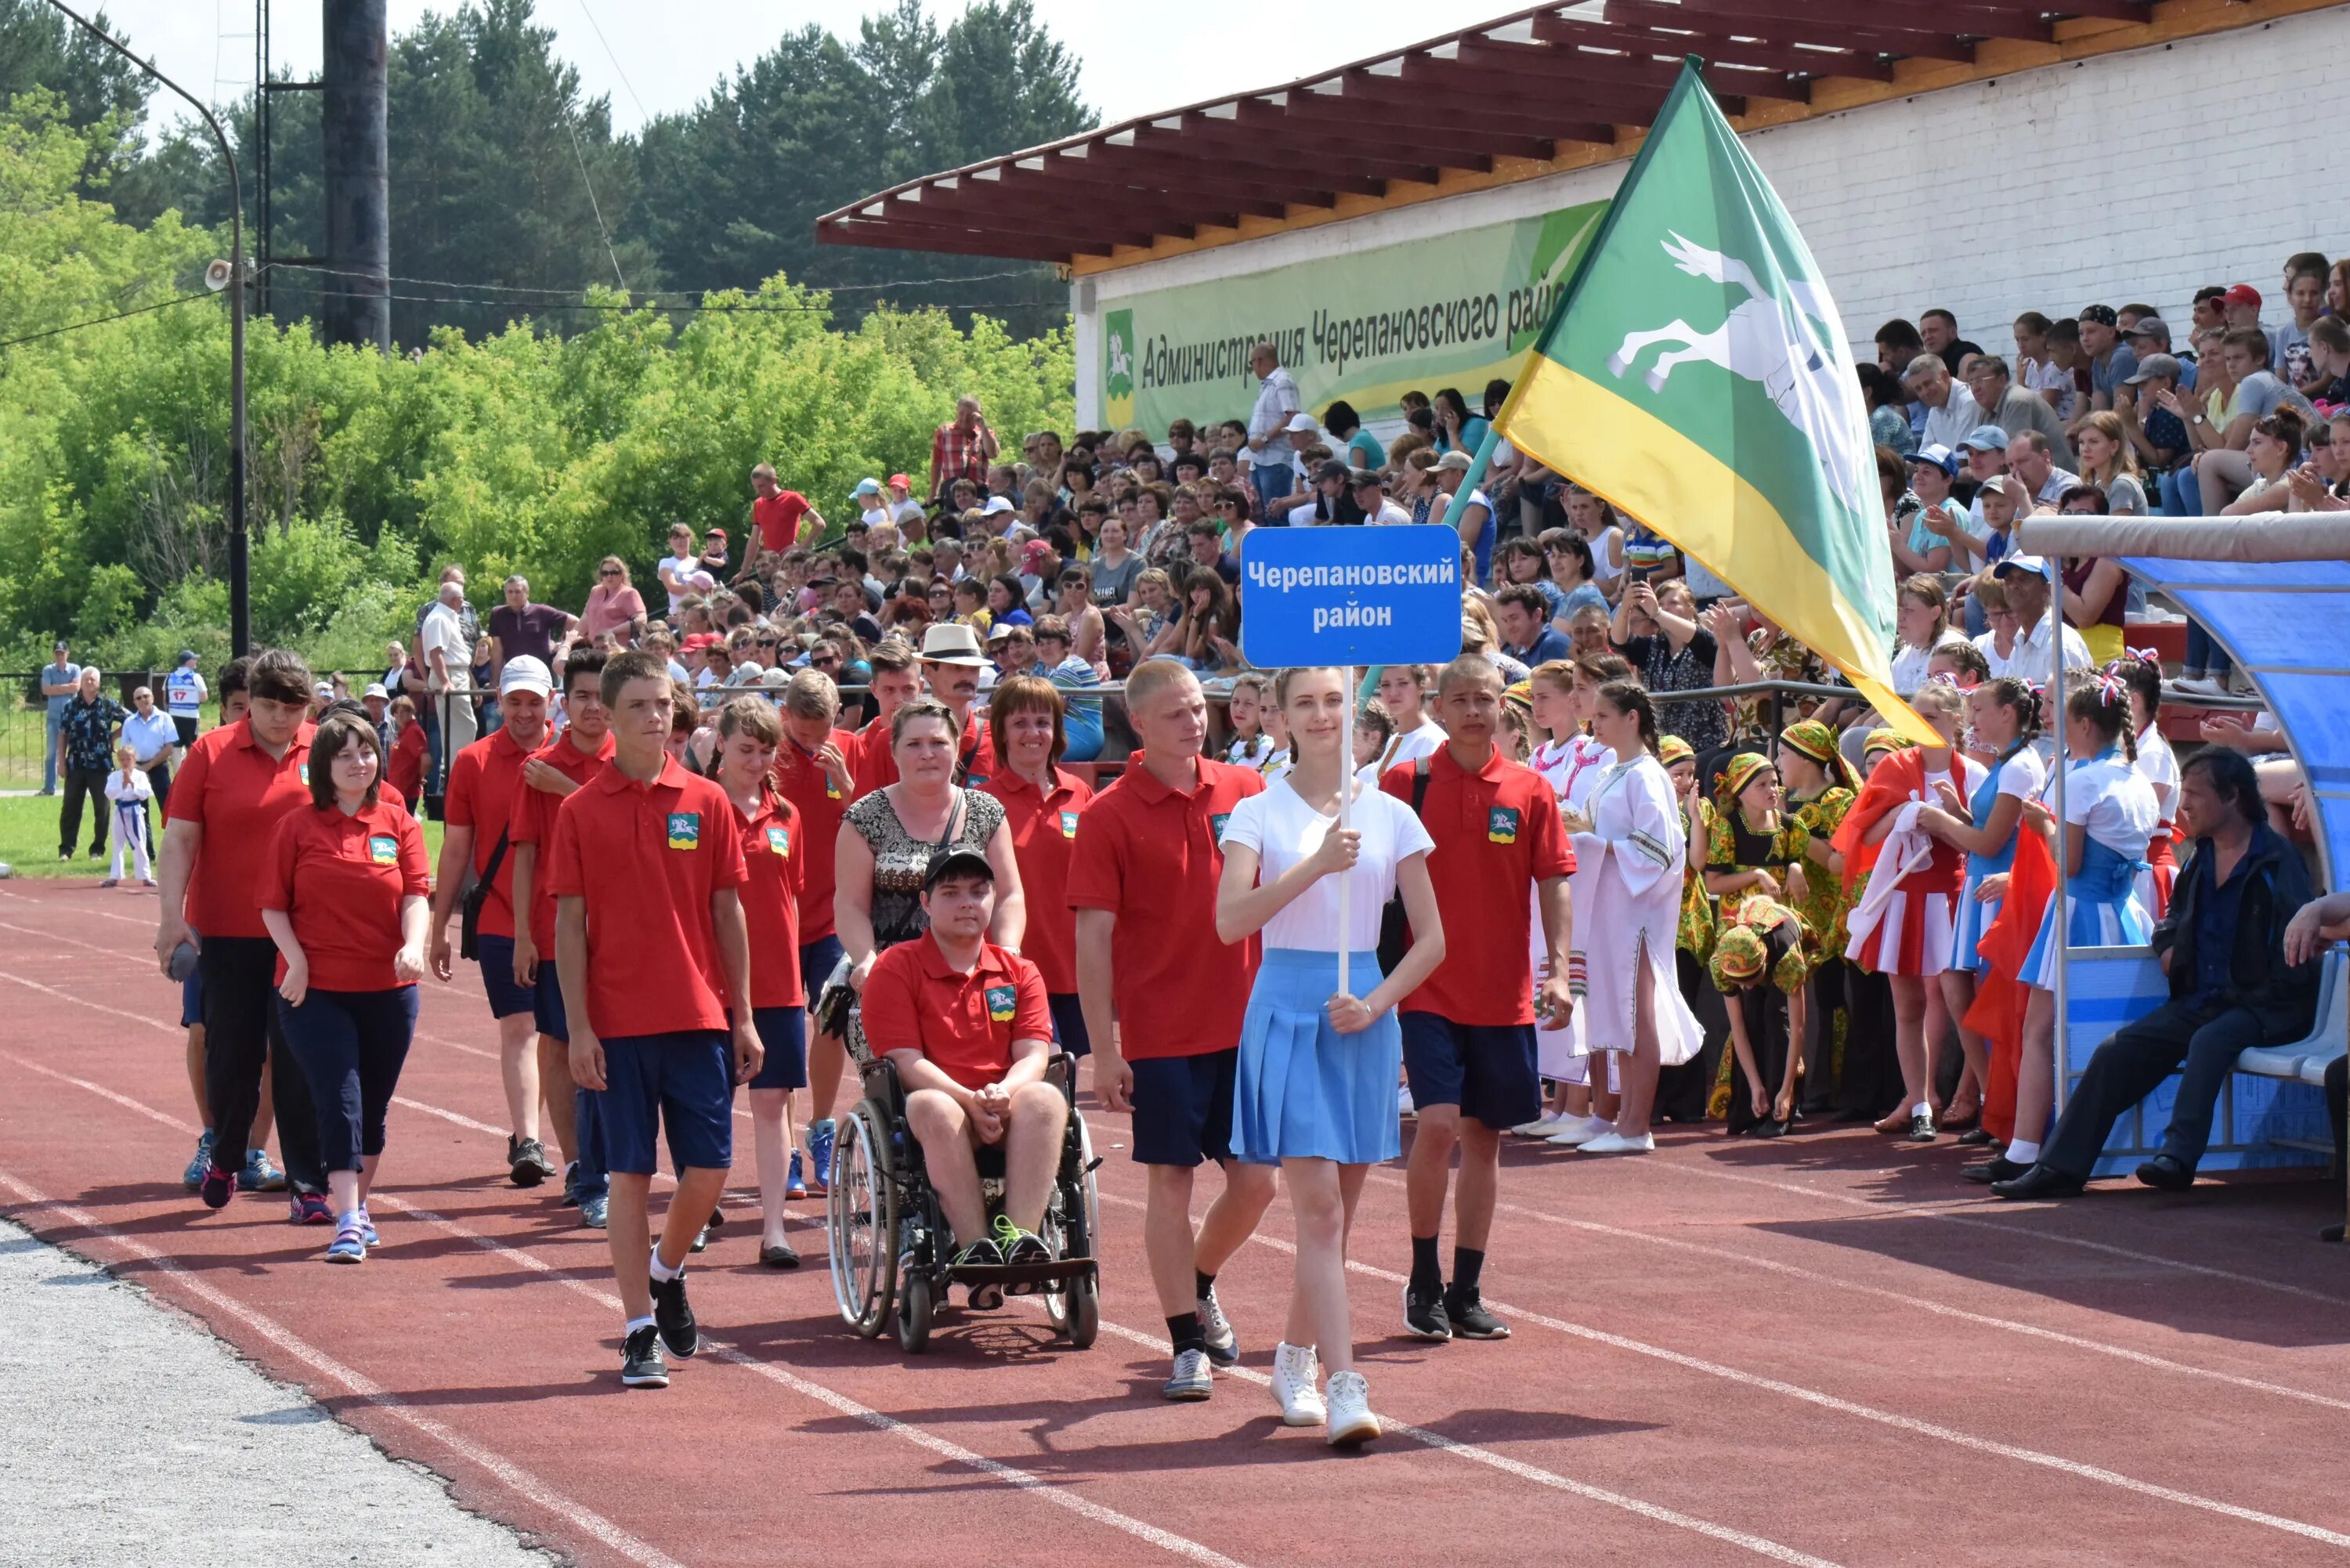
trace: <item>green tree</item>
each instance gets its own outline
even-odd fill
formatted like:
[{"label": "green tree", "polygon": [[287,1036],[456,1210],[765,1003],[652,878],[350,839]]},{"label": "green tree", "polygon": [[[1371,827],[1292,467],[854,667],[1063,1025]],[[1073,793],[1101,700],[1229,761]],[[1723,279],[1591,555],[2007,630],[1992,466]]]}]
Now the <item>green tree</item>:
[{"label": "green tree", "polygon": [[[0,0],[0,107],[26,91],[53,92],[63,100],[65,121],[77,130],[97,132],[89,139],[81,184],[82,194],[96,194],[134,163],[139,149],[134,129],[145,113],[155,87],[150,78],[41,0]],[[102,9],[89,18],[97,27],[128,43],[128,36],[113,28]]]}]

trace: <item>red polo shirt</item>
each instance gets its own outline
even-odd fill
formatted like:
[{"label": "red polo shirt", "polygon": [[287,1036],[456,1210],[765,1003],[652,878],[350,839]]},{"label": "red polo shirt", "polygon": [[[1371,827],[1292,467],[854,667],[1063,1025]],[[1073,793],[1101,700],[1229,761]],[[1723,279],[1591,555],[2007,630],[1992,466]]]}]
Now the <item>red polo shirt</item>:
[{"label": "red polo shirt", "polygon": [[383,762],[386,782],[395,787],[406,802],[420,799],[422,776],[429,752],[421,722],[411,721],[399,732]]},{"label": "red polo shirt", "polygon": [[753,519],[762,547],[768,552],[780,554],[787,550],[796,542],[802,519],[810,509],[809,504],[801,493],[780,489],[773,497],[754,497],[752,505]]},{"label": "red polo shirt", "polygon": [[[1445,925],[1445,958],[1430,978],[1400,1004],[1400,1010],[1435,1013],[1461,1025],[1496,1026],[1534,1023],[1530,888],[1536,880],[1572,874],[1575,860],[1553,793],[1540,774],[1495,753],[1475,774],[1463,772],[1446,745],[1429,757],[1430,776],[1420,816],[1436,846],[1426,863]],[[1390,768],[1379,780],[1382,791],[1409,805],[1416,763]]]},{"label": "red polo shirt", "polygon": [[[261,909],[286,911],[308,962],[308,982],[313,990],[354,992],[385,992],[415,982],[398,981],[391,963],[401,944],[400,908],[404,898],[429,893],[429,872],[421,825],[401,805],[383,799],[353,815],[307,804],[281,818],[263,860],[258,897]],[[286,968],[281,956],[275,974],[282,981]]]},{"label": "red polo shirt", "polygon": [[[891,744],[890,726],[876,719],[857,734],[858,751],[851,760],[858,797],[899,781]],[[970,787],[980,787],[997,772],[990,731],[981,704],[975,702],[964,727],[957,762],[962,782]]]},{"label": "red polo shirt", "polygon": [[806,842],[798,896],[798,940],[806,945],[835,932],[836,846],[841,821],[853,798],[864,793],[854,779],[859,754],[859,738],[855,732],[835,730],[829,737],[849,766],[853,781],[847,786],[837,786],[812,753],[802,749],[787,733],[778,751],[772,776],[777,789],[796,810]]},{"label": "red polo shirt", "polygon": [[740,835],[747,877],[740,895],[744,909],[751,963],[752,1004],[755,1008],[803,1007],[806,1001],[798,952],[800,943],[797,904],[809,850],[801,817],[793,804],[770,789],[763,789],[758,810],[746,816],[737,806],[733,815]]},{"label": "red polo shirt", "polygon": [[1054,787],[1048,794],[1008,769],[991,777],[983,790],[1003,803],[1024,898],[1026,927],[1021,951],[1038,968],[1049,993],[1067,994],[1076,992],[1075,920],[1066,892],[1081,815],[1094,794],[1090,786],[1073,774],[1055,768]]},{"label": "red polo shirt", "polygon": [[473,828],[472,869],[478,878],[486,869],[501,833],[508,834],[508,846],[483,908],[479,929],[482,933],[511,938],[515,933],[511,890],[513,863],[512,816],[523,767],[534,752],[515,742],[509,730],[503,728],[463,748],[451,762],[444,791],[444,820],[447,826]]},{"label": "red polo shirt", "polygon": [[[541,960],[553,962],[556,899],[549,886],[548,861],[556,815],[567,795],[559,795],[519,783],[511,813],[509,858],[525,843],[537,846],[532,889],[531,935]],[[567,735],[560,736],[533,754],[577,784],[585,785],[612,756],[615,744],[608,732],[593,755],[582,752]]]},{"label": "red polo shirt", "polygon": [[599,1037],[615,1038],[726,1027],[726,983],[710,908],[715,891],[740,888],[747,876],[733,805],[718,785],[665,759],[660,775],[650,786],[608,765],[559,807],[546,867],[552,894],[586,898],[589,1023]]},{"label": "red polo shirt", "polygon": [[184,909],[186,921],[203,936],[266,938],[258,902],[266,853],[279,821],[290,813],[311,805],[307,767],[315,726],[303,723],[282,759],[274,759],[254,738],[248,718],[200,735],[173,781],[168,819],[193,822],[203,829],[203,838],[189,877]]},{"label": "red polo shirt", "polygon": [[1223,858],[1219,841],[1224,820],[1242,799],[1262,793],[1264,782],[1255,771],[1199,759],[1197,782],[1189,793],[1170,790],[1148,770],[1139,751],[1118,781],[1092,799],[1082,815],[1067,879],[1066,901],[1075,909],[1112,910],[1118,920],[1113,992],[1123,1055],[1129,1060],[1195,1055],[1235,1048],[1257,962],[1258,940],[1226,946],[1215,936],[1214,908]]},{"label": "red polo shirt", "polygon": [[1010,1065],[1015,1041],[1053,1039],[1045,983],[1033,962],[993,944],[984,944],[968,973],[953,970],[934,937],[927,933],[892,948],[879,957],[862,992],[861,1014],[867,1039],[876,1054],[913,1048],[963,1087],[975,1089],[1001,1080]]}]

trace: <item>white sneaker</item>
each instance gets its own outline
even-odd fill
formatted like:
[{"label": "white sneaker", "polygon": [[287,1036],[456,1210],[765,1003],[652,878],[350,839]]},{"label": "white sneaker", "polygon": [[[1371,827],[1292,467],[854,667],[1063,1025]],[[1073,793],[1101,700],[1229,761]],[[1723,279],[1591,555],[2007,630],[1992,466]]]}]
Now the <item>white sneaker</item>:
[{"label": "white sneaker", "polygon": [[1367,1382],[1359,1373],[1349,1370],[1334,1373],[1328,1379],[1326,1422],[1326,1442],[1334,1447],[1359,1445],[1381,1436],[1380,1422],[1368,1407]]},{"label": "white sneaker", "polygon": [[1565,1119],[1565,1113],[1546,1113],[1535,1119],[1514,1127],[1511,1129],[1513,1136],[1533,1138],[1546,1138],[1560,1130]]},{"label": "white sneaker", "polygon": [[2178,691],[2202,696],[2216,697],[2225,695],[2225,690],[2221,682],[2208,677],[2183,678],[2172,683],[2173,689]]},{"label": "white sneaker", "polygon": [[1308,1427],[1324,1423],[1327,1418],[1324,1399],[1316,1386],[1317,1356],[1314,1347],[1278,1344],[1270,1387],[1282,1413],[1283,1424],[1292,1427]]},{"label": "white sneaker", "polygon": [[1407,1119],[1416,1118],[1416,1108],[1409,1085],[1399,1085],[1398,1091],[1398,1108],[1399,1117]]},{"label": "white sneaker", "polygon": [[1205,1352],[1197,1348],[1184,1349],[1174,1357],[1172,1374],[1162,1386],[1162,1396],[1170,1400],[1190,1402],[1209,1399],[1212,1393],[1212,1379],[1209,1361]]},{"label": "white sneaker", "polygon": [[1554,1145],[1564,1147],[1579,1147],[1600,1136],[1612,1131],[1612,1124],[1595,1116],[1565,1115],[1559,1118],[1555,1131],[1548,1136],[1546,1141]]},{"label": "white sneaker", "polygon": [[1211,1284],[1207,1293],[1197,1298],[1196,1306],[1209,1359],[1214,1366],[1226,1367],[1236,1365],[1240,1359],[1235,1334],[1222,1310]]},{"label": "white sneaker", "polygon": [[1645,1133],[1636,1137],[1627,1137],[1610,1129],[1580,1144],[1580,1152],[1604,1155],[1623,1154],[1642,1154],[1653,1152],[1655,1146],[1652,1133]]}]

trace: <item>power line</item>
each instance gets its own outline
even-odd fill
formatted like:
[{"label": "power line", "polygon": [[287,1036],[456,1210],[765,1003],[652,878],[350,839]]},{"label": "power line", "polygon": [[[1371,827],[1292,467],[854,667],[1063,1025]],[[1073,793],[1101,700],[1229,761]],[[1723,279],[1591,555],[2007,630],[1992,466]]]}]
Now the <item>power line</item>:
[{"label": "power line", "polygon": [[[1020,268],[962,276],[901,279],[868,284],[806,285],[828,293],[868,292],[921,286],[951,286],[1038,275],[1035,268]],[[581,292],[577,288],[563,289],[384,275],[387,281],[429,287],[480,290],[570,298]],[[314,264],[280,261],[271,264],[274,269],[318,273],[335,276],[371,279],[375,275]],[[727,291],[730,286],[713,286],[643,291],[641,297],[648,300],[666,296],[694,296]]]},{"label": "power line", "polygon": [[[551,311],[569,310],[610,313],[626,313],[642,310],[749,314],[798,314],[829,312],[829,305],[783,306],[754,303],[666,306],[577,301],[569,302],[549,301],[529,308]],[[320,285],[305,285],[324,297],[386,297],[400,302],[493,306],[512,302],[460,296],[422,296],[396,292],[380,295],[364,291],[330,289]],[[966,309],[1011,309],[1037,307],[1038,301],[1004,300],[944,302],[941,307]]]},{"label": "power line", "polygon": [[578,0],[580,9],[608,56],[642,118],[650,121],[650,117],[633,88],[617,55],[603,34],[586,0]]},{"label": "power line", "polygon": [[188,293],[111,315],[81,321],[9,339],[0,340],[0,350],[70,333],[89,327],[126,319],[195,300],[214,297],[209,290]]},{"label": "power line", "polygon": [[619,286],[624,292],[629,288],[617,258],[584,158],[576,127],[570,117],[565,116],[565,124],[574,146],[577,159],[598,231]]}]

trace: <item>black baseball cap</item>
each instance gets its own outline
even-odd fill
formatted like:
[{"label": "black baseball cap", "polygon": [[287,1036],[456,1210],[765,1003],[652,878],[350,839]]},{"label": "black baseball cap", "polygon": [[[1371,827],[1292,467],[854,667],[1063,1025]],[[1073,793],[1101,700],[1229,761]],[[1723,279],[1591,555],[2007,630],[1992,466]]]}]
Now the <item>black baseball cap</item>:
[{"label": "black baseball cap", "polygon": [[941,849],[933,854],[925,870],[922,884],[923,891],[928,892],[942,880],[951,876],[969,876],[993,882],[993,867],[983,854],[967,847]]}]

